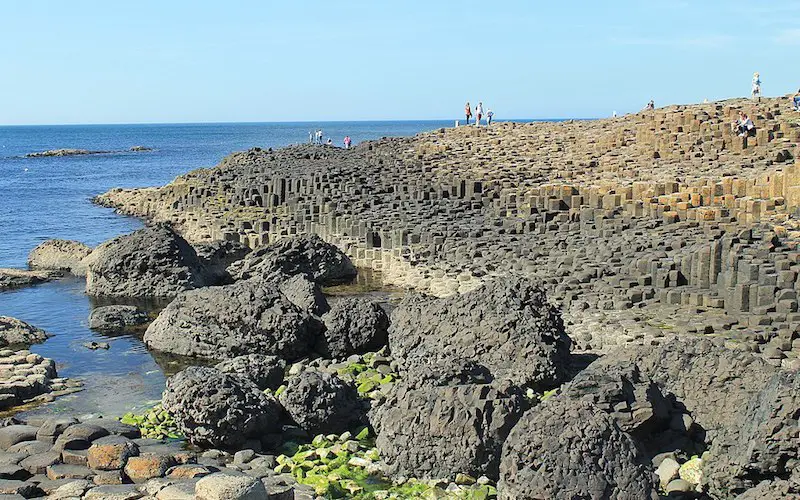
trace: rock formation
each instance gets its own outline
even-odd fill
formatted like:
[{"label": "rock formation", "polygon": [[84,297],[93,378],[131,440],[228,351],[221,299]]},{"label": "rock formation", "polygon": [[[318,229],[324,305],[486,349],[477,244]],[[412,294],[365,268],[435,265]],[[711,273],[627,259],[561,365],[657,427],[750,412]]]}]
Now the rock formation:
[{"label": "rock formation", "polygon": [[28,256],[28,265],[31,269],[44,270],[66,271],[78,275],[85,275],[86,271],[85,266],[81,261],[92,252],[92,248],[80,242],[69,240],[54,239],[45,241],[33,249]]},{"label": "rock formation", "polygon": [[346,358],[350,355],[372,351],[377,351],[387,344],[387,333],[389,322],[387,315],[380,305],[367,299],[357,298],[342,298],[334,303],[331,309],[321,317],[325,328],[316,345],[316,351],[327,357],[338,358]]},{"label": "rock formation", "polygon": [[88,321],[89,327],[96,330],[106,331],[121,330],[142,325],[150,321],[148,315],[137,307],[128,305],[113,305],[109,306],[103,306],[93,309],[89,316]]}]

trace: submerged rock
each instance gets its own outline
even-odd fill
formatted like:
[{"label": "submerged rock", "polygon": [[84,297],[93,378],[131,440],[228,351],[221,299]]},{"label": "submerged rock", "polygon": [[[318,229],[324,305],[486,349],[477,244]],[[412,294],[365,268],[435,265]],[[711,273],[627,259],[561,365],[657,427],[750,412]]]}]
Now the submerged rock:
[{"label": "submerged rock", "polygon": [[257,354],[249,354],[223,361],[214,366],[215,368],[224,373],[236,374],[246,378],[253,382],[261,389],[277,389],[283,382],[286,363],[283,359],[273,356]]},{"label": "submerged rock", "polygon": [[605,499],[658,500],[658,487],[655,476],[638,450],[633,440],[619,428],[607,413],[588,401],[576,401],[553,397],[526,413],[507,437],[503,449],[498,490],[500,498],[511,500],[523,498]]},{"label": "submerged rock", "polygon": [[0,316],[0,347],[12,346],[17,347],[29,346],[33,344],[44,342],[50,335],[45,331],[16,318],[5,316]]},{"label": "submerged rock", "polygon": [[220,287],[211,287],[184,292],[176,297],[149,326],[143,339],[149,348],[180,355],[221,359],[247,354],[260,354],[277,356],[290,360],[304,356],[309,352],[321,325],[316,319],[292,303],[273,286],[257,280],[248,280]]},{"label": "submerged rock", "polygon": [[459,473],[497,478],[502,446],[506,437],[522,415],[525,405],[521,391],[515,388],[485,385],[429,386],[415,388],[403,384],[398,386],[386,401],[370,413],[370,420],[378,433],[376,444],[393,474],[427,478],[453,477]]},{"label": "submerged rock", "polygon": [[486,368],[493,378],[541,389],[548,389],[562,382],[566,377],[569,360],[570,341],[564,330],[564,326],[558,310],[547,302],[544,291],[522,277],[497,278],[478,289],[461,295],[437,299],[414,294],[406,297],[392,313],[389,331],[389,346],[410,380],[421,383],[427,380],[442,382],[440,373],[459,373],[466,359]]},{"label": "submerged rock", "polygon": [[61,272],[46,270],[24,270],[8,268],[0,268],[0,291],[8,290],[37,284],[47,282],[62,276]]},{"label": "submerged rock", "polygon": [[247,279],[254,276],[268,277],[275,274],[290,276],[301,274],[320,284],[330,284],[351,281],[357,274],[356,270],[349,258],[335,246],[325,242],[317,235],[293,237],[281,240],[274,244],[256,249],[245,258],[231,265],[228,270],[234,279]]},{"label": "submerged rock", "polygon": [[64,149],[59,149],[28,153],[23,156],[27,158],[48,157],[52,157],[75,156],[79,155],[102,154],[109,153],[112,151],[100,150],[96,150],[74,149],[66,148]]},{"label": "submerged rock", "polygon": [[166,225],[157,225],[142,229],[128,235],[117,237],[98,246],[87,259],[88,268],[86,290],[89,295],[115,297],[156,298],[170,298],[182,291],[201,287],[207,284],[202,265],[194,249],[179,235]]},{"label": "submerged rock", "polygon": [[325,329],[317,342],[316,351],[327,357],[336,358],[345,358],[352,354],[359,354],[371,351],[377,351],[387,344],[387,333],[389,322],[387,315],[380,305],[370,300],[357,297],[347,297],[336,301],[329,312],[325,313],[321,318],[325,325]]},{"label": "submerged rock", "polygon": [[355,389],[337,377],[329,374],[315,371],[307,371],[289,379],[286,388],[279,396],[279,401],[294,422],[311,435],[337,433],[342,433],[361,423],[364,417],[364,404],[359,398]]},{"label": "submerged rock", "polygon": [[149,321],[148,315],[135,306],[125,305],[111,305],[94,308],[88,317],[89,328],[103,331],[116,330],[120,330],[145,324]]},{"label": "submerged rock", "polygon": [[240,445],[250,438],[257,438],[264,434],[278,430],[280,407],[273,397],[265,394],[251,381],[237,375],[223,373],[214,368],[204,367],[189,367],[168,380],[162,401],[163,407],[172,415],[180,430],[192,443],[205,446],[230,448]]},{"label": "submerged rock", "polygon": [[28,255],[28,266],[32,269],[46,270],[67,271],[77,275],[85,275],[86,271],[85,266],[81,261],[92,252],[92,248],[80,242],[71,240],[52,239],[43,242],[35,247]]}]

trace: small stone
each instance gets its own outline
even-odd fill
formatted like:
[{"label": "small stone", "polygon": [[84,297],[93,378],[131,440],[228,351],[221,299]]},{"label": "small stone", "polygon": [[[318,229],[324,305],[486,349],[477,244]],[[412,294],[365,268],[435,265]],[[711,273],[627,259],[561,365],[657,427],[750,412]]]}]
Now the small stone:
[{"label": "small stone", "polygon": [[471,485],[476,483],[476,479],[468,474],[458,473],[455,478],[455,483],[458,485]]},{"label": "small stone", "polygon": [[47,467],[46,472],[48,478],[52,480],[67,479],[85,479],[90,477],[95,474],[86,467],[74,465],[58,464],[54,464]]},{"label": "small stone", "polygon": [[656,474],[658,475],[660,484],[663,489],[674,479],[678,477],[678,473],[680,466],[677,461],[672,458],[666,457],[668,458],[664,458],[656,470]]},{"label": "small stone", "polygon": [[88,465],[91,469],[104,470],[109,470],[122,469],[130,457],[138,455],[139,449],[135,443],[125,437],[112,435],[100,438],[93,442],[87,453]]},{"label": "small stone", "polygon": [[255,455],[255,451],[248,449],[238,451],[234,454],[233,461],[234,464],[239,465],[246,463],[253,459]]},{"label": "small stone", "polygon": [[108,471],[95,471],[95,475],[92,479],[94,484],[99,485],[116,485],[123,484],[123,477],[122,470],[112,470]]},{"label": "small stone", "polygon": [[669,494],[675,492],[690,492],[694,490],[694,485],[682,479],[674,479],[666,485],[665,491]]},{"label": "small stone", "polygon": [[700,484],[702,477],[702,470],[703,460],[698,457],[694,457],[680,466],[679,473],[680,478],[694,485]]},{"label": "small stone", "polygon": [[260,500],[268,497],[263,483],[259,479],[248,476],[234,476],[222,473],[215,473],[199,480],[195,488],[195,498],[198,500]]},{"label": "small stone", "polygon": [[156,477],[163,477],[168,469],[175,463],[171,456],[155,455],[142,455],[140,456],[130,457],[127,462],[124,469],[125,475],[135,483],[143,482]]},{"label": "small stone", "polygon": [[98,486],[87,491],[84,497],[84,500],[135,500],[143,497],[145,495],[138,490],[135,485],[104,485],[102,486]]}]

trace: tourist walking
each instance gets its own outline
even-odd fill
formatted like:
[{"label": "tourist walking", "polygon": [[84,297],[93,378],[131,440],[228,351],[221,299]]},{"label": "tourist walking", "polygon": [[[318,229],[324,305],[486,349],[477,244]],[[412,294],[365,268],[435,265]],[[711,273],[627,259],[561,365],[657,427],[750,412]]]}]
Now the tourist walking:
[{"label": "tourist walking", "polygon": [[351,145],[351,138],[348,136],[346,136],[343,141],[345,149],[349,149]]},{"label": "tourist walking", "polygon": [[760,74],[756,71],[753,76],[752,85],[752,98],[761,97],[761,85]]},{"label": "tourist walking", "polygon": [[308,140],[309,144],[313,144],[314,140],[314,139],[312,131],[309,131],[308,136],[309,139]]},{"label": "tourist walking", "polygon": [[487,115],[487,126],[491,125],[492,119],[494,114],[492,110],[490,108],[487,112],[486,117]]},{"label": "tourist walking", "polygon": [[469,102],[466,102],[465,108],[466,122],[467,126],[469,124],[471,119],[472,115],[471,107]]},{"label": "tourist walking", "polygon": [[480,126],[480,122],[482,118],[483,114],[483,109],[482,102],[478,102],[480,103],[476,106],[476,126]]}]

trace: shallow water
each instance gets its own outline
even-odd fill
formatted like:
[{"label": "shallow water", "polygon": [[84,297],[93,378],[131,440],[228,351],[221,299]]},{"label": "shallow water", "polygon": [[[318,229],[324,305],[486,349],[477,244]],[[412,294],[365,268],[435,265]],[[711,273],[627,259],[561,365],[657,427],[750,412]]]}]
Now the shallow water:
[{"label": "shallow water", "polygon": [[[338,142],[347,134],[356,142],[388,136],[402,136],[449,125],[450,122],[421,121],[417,122],[363,122],[259,124],[144,125],[0,127],[0,236],[0,267],[25,267],[28,252],[39,243],[50,238],[76,239],[93,246],[113,237],[142,227],[142,220],[117,215],[111,210],[93,205],[89,199],[111,188],[161,185],[190,170],[214,165],[229,153],[255,146],[278,147],[307,141],[308,131],[320,127]],[[167,376],[185,367],[185,361],[151,354],[143,345],[140,333],[101,334],[88,329],[88,317],[94,303],[83,293],[84,279],[72,277],[38,286],[0,293],[0,314],[15,317],[44,329],[55,336],[30,349],[56,361],[59,375],[84,381],[84,390],[28,412],[120,415],[132,409],[149,406],[160,397]],[[357,284],[328,290],[332,294],[363,294],[382,301],[390,301],[391,294],[370,277],[363,277]],[[22,158],[27,153],[62,148],[119,151],[111,154],[66,157]],[[90,350],[82,345],[93,341],[110,343],[109,350]],[[139,152],[123,151],[135,145],[151,146],[155,151]]]}]

